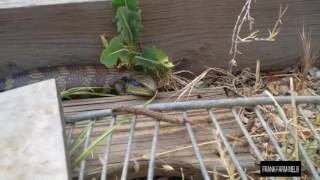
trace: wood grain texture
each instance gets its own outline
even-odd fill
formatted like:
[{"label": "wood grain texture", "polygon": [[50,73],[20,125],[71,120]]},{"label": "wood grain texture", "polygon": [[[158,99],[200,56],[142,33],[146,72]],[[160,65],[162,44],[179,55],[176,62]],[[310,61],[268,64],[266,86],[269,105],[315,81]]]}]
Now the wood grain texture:
[{"label": "wood grain texture", "polygon": [[[98,36],[105,31],[110,38],[116,34],[115,26],[112,22],[113,13],[110,2],[102,1],[75,3],[20,8],[0,9],[0,78],[16,72],[37,67],[65,64],[98,63],[102,47]],[[203,70],[205,66],[218,67],[227,67],[230,57],[228,53],[231,43],[231,38],[233,26],[244,2],[236,0],[177,0],[173,1],[169,0],[141,0],[144,28],[142,46],[157,46],[168,52],[174,62],[181,62],[177,69],[186,69],[198,73]],[[248,67],[255,67],[256,59],[261,59],[262,70],[275,69],[281,69],[293,64],[299,59],[301,48],[298,30],[302,28],[303,20],[306,27],[312,29],[313,49],[320,48],[320,0],[269,0],[267,1],[257,1],[252,8],[252,15],[255,19],[255,28],[261,31],[261,36],[267,36],[266,29],[272,27],[278,15],[279,6],[287,4],[289,8],[283,19],[283,23],[280,34],[275,42],[263,42],[240,45],[240,51],[244,54],[237,56],[239,68]]]},{"label": "wood grain texture", "polygon": [[25,7],[38,6],[51,5],[64,4],[71,3],[88,2],[105,1],[109,1],[107,0],[26,0],[1,0],[0,3],[0,9],[12,8]]},{"label": "wood grain texture", "polygon": [[[158,138],[157,153],[164,153],[159,155],[156,161],[156,173],[159,175],[174,175],[181,176],[180,168],[183,168],[186,176],[193,175],[194,179],[202,179],[199,170],[199,164],[196,158],[188,135],[184,126],[161,122],[160,133]],[[224,168],[217,153],[217,146],[215,142],[216,138],[215,132],[209,122],[207,110],[193,110],[188,112],[188,116],[193,123],[192,127],[198,144],[205,144],[200,146],[201,154],[209,171],[215,168],[220,171],[224,171]],[[142,156],[146,157],[150,152],[154,126],[156,121],[146,116],[138,116],[134,137],[131,158],[137,161],[141,166],[139,172],[133,172],[133,161],[130,162],[130,176],[133,177],[145,176],[148,165],[148,160],[141,158]],[[117,97],[67,101],[63,103],[65,114],[71,114],[88,111],[104,109],[122,105],[142,105],[147,100],[134,96],[119,96]],[[112,180],[121,173],[125,152],[126,151],[130,124],[124,124],[113,133],[111,151],[109,165],[109,175]],[[214,113],[226,135],[231,136],[239,136],[240,130],[231,113],[229,110],[215,109]],[[255,167],[254,158],[250,155],[248,146],[245,144],[237,143],[231,141],[238,158],[242,165],[250,170]],[[205,89],[192,93],[188,100],[195,100],[202,96],[202,99],[215,99],[226,98],[223,89]],[[87,163],[87,172],[93,172],[101,167],[100,159],[104,156],[105,142],[98,145],[92,157],[88,158]],[[93,130],[91,140],[95,139],[98,135],[105,131],[109,125],[110,117],[97,122]],[[155,102],[172,102],[177,96],[167,99],[173,93],[165,93],[160,93]],[[81,130],[86,126],[87,122],[83,122],[73,125],[73,137],[77,137]],[[170,172],[161,169],[164,164],[168,164],[175,168],[175,171]],[[182,112],[167,112],[168,115],[177,116],[182,116]],[[126,115],[118,116],[118,120],[124,118],[130,118]],[[178,148],[182,148],[181,150],[171,151]],[[69,125],[67,129],[72,128]],[[173,151],[169,153],[162,152]]]}]

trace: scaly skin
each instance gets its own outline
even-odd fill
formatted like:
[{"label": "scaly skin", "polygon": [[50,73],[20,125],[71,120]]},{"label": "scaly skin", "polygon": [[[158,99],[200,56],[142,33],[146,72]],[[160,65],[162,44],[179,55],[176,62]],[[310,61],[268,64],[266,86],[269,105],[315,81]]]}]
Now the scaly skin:
[{"label": "scaly skin", "polygon": [[135,72],[123,71],[119,71],[112,69],[108,69],[102,65],[67,65],[65,66],[61,66],[45,68],[40,68],[30,71],[19,73],[7,78],[3,81],[0,81],[0,92],[3,91],[23,86],[33,83],[52,78],[56,79],[58,88],[61,92],[62,91],[77,87],[98,87],[115,89],[119,94],[130,94],[144,96],[153,96],[156,90],[156,84],[154,80],[148,75]]}]

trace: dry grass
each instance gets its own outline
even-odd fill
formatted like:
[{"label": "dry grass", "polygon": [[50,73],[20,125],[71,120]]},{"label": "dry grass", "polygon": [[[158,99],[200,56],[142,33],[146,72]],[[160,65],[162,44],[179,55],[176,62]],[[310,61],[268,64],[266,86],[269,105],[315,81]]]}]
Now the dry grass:
[{"label": "dry grass", "polygon": [[161,90],[167,91],[171,91],[172,90],[177,91],[181,89],[187,85],[190,81],[190,80],[180,75],[180,74],[184,73],[188,73],[193,75],[193,73],[189,71],[183,70],[182,71],[178,71],[171,74],[171,75],[164,78],[160,80],[160,81],[158,84],[158,88]]},{"label": "dry grass", "polygon": [[[183,98],[188,99],[193,90],[200,88],[201,81],[205,78],[211,78],[213,79],[218,76],[222,77],[224,79],[220,82],[228,82],[233,81],[231,80],[235,78],[235,76],[226,70],[218,68],[211,68],[209,67],[199,75],[192,80],[183,87],[182,88],[177,90],[172,96],[178,95],[177,101],[182,99]],[[219,88],[224,87],[229,88],[229,86],[219,86],[216,88]],[[214,74],[220,74],[216,76]]]},{"label": "dry grass", "polygon": [[183,96],[187,94],[187,97],[189,97],[192,91],[199,83],[207,74],[210,70],[211,69],[207,69],[198,76],[191,81],[182,88],[177,91],[173,96],[177,94],[179,94],[178,98],[176,99],[179,100],[183,97]]},{"label": "dry grass", "polygon": [[[296,93],[294,89],[294,83],[292,78],[290,78],[290,85],[291,99],[292,111],[292,115],[293,123],[297,125],[298,124],[297,113],[297,108],[295,99],[296,95]],[[296,139],[295,143],[295,147],[294,150],[295,148],[294,154],[295,160],[299,160],[299,156],[298,143],[299,143],[298,130],[295,126],[294,129],[294,139]]]},{"label": "dry grass", "polygon": [[260,67],[260,60],[257,60],[256,68],[255,79],[256,79],[255,82],[255,90],[256,92],[259,88],[262,82],[261,82]]},{"label": "dry grass", "polygon": [[[260,62],[257,60],[257,65],[255,74],[246,68],[237,74],[233,74],[226,70],[215,68],[208,68],[202,73],[191,81],[186,86],[179,90],[179,99],[188,97],[191,92],[201,87],[200,84],[205,78],[209,83],[209,87],[221,88],[222,87],[226,88],[234,92],[233,96],[240,96],[244,97],[262,95],[261,93],[266,90],[270,90],[269,95],[273,97],[274,94],[283,95],[286,93],[290,93],[292,97],[292,104],[281,107],[278,103],[275,107],[271,105],[258,107],[267,115],[267,120],[274,134],[281,145],[288,159],[295,160],[299,160],[298,142],[307,147],[315,141],[311,140],[314,139],[309,128],[302,122],[302,118],[296,111],[297,106],[293,97],[302,92],[296,92],[297,90],[296,86],[303,81],[299,78],[304,72],[294,71],[284,74],[268,74],[260,71]],[[277,153],[269,141],[264,131],[255,124],[254,128],[251,132],[251,136],[256,138],[257,144],[269,160],[274,160],[279,159]],[[227,177],[232,177],[235,175],[233,169],[232,163],[230,164],[229,158],[221,144],[218,142],[210,142],[218,145],[217,148],[221,158],[221,161],[226,168],[228,174]],[[290,120],[290,126],[294,129],[294,133],[292,137],[286,129],[286,125],[278,115],[279,112]],[[268,85],[276,82],[283,82],[284,85],[276,83],[274,89],[268,89],[271,87]],[[313,95],[312,93],[304,94],[308,92],[312,92],[312,89],[305,87],[308,91],[304,91],[302,95]],[[287,91],[283,91],[279,86],[286,86]],[[216,172],[212,171],[213,175],[217,176]],[[267,146],[261,147],[259,146],[264,144]],[[204,145],[209,145],[205,143]]]},{"label": "dry grass", "polygon": [[226,150],[222,144],[221,140],[219,139],[217,139],[217,147],[218,153],[222,163],[226,170],[228,175],[228,178],[231,180],[235,180],[236,178],[236,172],[235,167],[233,163],[230,158],[229,154],[226,151]]},{"label": "dry grass", "polygon": [[299,32],[301,40],[302,46],[302,52],[301,61],[302,69],[301,67],[302,79],[302,90],[305,86],[305,83],[307,80],[308,73],[310,69],[313,65],[315,61],[319,56],[319,55],[314,53],[312,49],[311,32],[310,32],[307,34],[306,34],[304,25],[303,24],[302,32]]}]

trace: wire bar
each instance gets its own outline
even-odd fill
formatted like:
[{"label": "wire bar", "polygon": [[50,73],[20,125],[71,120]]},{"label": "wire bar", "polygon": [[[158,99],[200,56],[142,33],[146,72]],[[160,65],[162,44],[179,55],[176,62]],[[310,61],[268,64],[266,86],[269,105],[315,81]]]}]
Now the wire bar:
[{"label": "wire bar", "polygon": [[254,110],[257,116],[261,123],[261,124],[266,131],[271,141],[280,157],[281,160],[287,160],[287,159],[281,149],[281,148],[272,132],[272,131],[268,126],[266,121],[265,121],[261,112],[259,109],[255,107]]},{"label": "wire bar", "polygon": [[204,163],[199,149],[198,144],[194,135],[192,129],[191,125],[190,125],[188,117],[187,112],[183,112],[184,120],[185,118],[186,122],[185,125],[189,136],[193,147],[195,152],[196,157],[199,163],[201,172],[204,179],[206,180],[210,180],[211,178],[209,176],[208,172]]},{"label": "wire bar", "polygon": [[306,163],[315,179],[320,179],[319,173],[318,173],[316,168],[314,167],[313,163],[309,157],[307,153],[304,149],[301,143],[298,143],[299,149],[306,162]]},{"label": "wire bar", "polygon": [[220,137],[225,147],[228,152],[229,155],[237,169],[241,178],[241,179],[245,180],[249,180],[248,179],[237,158],[235,154],[225,136],[223,131],[218,122],[214,116],[211,110],[208,110],[209,115],[209,119],[212,121],[213,125],[217,132],[217,133]]},{"label": "wire bar", "polygon": [[[85,159],[81,162],[80,167],[80,168],[78,180],[84,180],[85,175],[86,159]],[[87,130],[86,138],[84,144],[84,149],[85,151],[88,147],[90,142],[90,138],[93,127],[93,124],[91,128],[89,128],[88,132]]]},{"label": "wire bar", "polygon": [[310,171],[315,178],[316,179],[320,179],[319,175],[317,171],[312,162],[307,153],[304,149],[302,145],[299,140],[299,138],[295,136],[295,134],[294,130],[293,130],[291,125],[284,112],[281,110],[277,108],[279,114],[281,118],[284,122],[289,132],[294,140],[294,141],[298,143],[298,147],[302,155],[305,160],[308,167]]},{"label": "wire bar", "polygon": [[[246,128],[243,124],[241,120],[241,118],[237,113],[235,109],[236,108],[232,108],[232,112],[235,117],[236,120],[241,129],[245,136],[248,141],[249,144],[259,161],[264,161],[264,159],[261,153],[255,144],[249,133]],[[268,178],[273,180],[276,178],[272,177],[270,177]]]},{"label": "wire bar", "polygon": [[121,180],[126,180],[127,178],[129,162],[132,148],[134,132],[135,132],[136,121],[136,117],[138,116],[134,115],[133,116],[131,123],[130,132],[129,136],[128,143],[126,151],[124,163],[122,171]]},{"label": "wire bar", "polygon": [[149,162],[148,173],[147,179],[149,180],[153,180],[154,178],[154,171],[156,155],[157,147],[158,137],[160,126],[160,122],[161,121],[157,120],[155,126],[153,138],[152,143],[150,158]]},{"label": "wire bar", "polygon": [[[108,137],[107,136],[106,144],[105,153],[102,170],[101,174],[101,178],[99,179],[103,180],[107,180],[107,172],[109,156],[111,148],[112,136],[112,131]],[[114,125],[116,121],[116,116],[112,116],[112,119],[110,123],[109,128],[112,128]]]},{"label": "wire bar", "polygon": [[74,124],[71,124],[71,126],[67,135],[67,142],[71,142],[73,132],[74,128]]},{"label": "wire bar", "polygon": [[[134,107],[146,108],[150,110],[179,110],[183,111],[195,109],[221,108],[230,108],[236,106],[252,106],[259,105],[274,104],[273,100],[269,97],[252,97],[248,98],[223,99],[213,100],[199,100],[183,102],[158,103],[143,106],[136,106]],[[98,110],[78,113],[70,115],[66,114],[64,115],[66,123],[70,123],[88,119],[112,115],[112,109],[106,109],[102,110]],[[299,96],[295,98],[296,104],[320,104],[320,96]],[[281,97],[275,97],[276,101],[280,104],[290,104],[293,98],[289,96],[283,96]]]},{"label": "wire bar", "polygon": [[234,108],[233,107],[232,112],[233,114],[236,120],[236,121],[240,127],[241,130],[245,136],[248,141],[248,142],[255,154],[259,160],[259,161],[263,161],[264,159],[261,153],[255,144],[249,133],[246,128],[243,124],[240,117],[239,116]]},{"label": "wire bar", "polygon": [[320,136],[317,132],[314,126],[310,121],[308,117],[303,113],[303,111],[300,106],[298,106],[298,110],[300,114],[301,114],[303,118],[306,122],[311,131],[315,137],[318,141],[319,144],[320,142]]},{"label": "wire bar", "polygon": [[[207,180],[211,179],[209,175],[199,149],[191,124],[189,123],[187,110],[200,109],[207,109],[210,121],[215,129],[219,139],[228,153],[236,168],[241,179],[247,180],[248,178],[225,135],[214,114],[210,109],[213,108],[226,108],[230,109],[245,138],[248,142],[254,154],[259,161],[263,161],[264,158],[261,152],[256,145],[254,140],[242,122],[242,117],[237,113],[236,108],[238,106],[245,106],[254,107],[254,111],[258,119],[261,123],[276,151],[279,155],[280,160],[288,160],[282,150],[280,145],[264,117],[262,112],[256,107],[259,105],[276,105],[279,115],[288,129],[289,133],[298,144],[298,148],[309,170],[315,179],[320,179],[319,175],[315,166],[299,139],[295,134],[294,128],[284,112],[275,104],[274,99],[267,97],[252,97],[250,98],[222,99],[216,100],[199,100],[183,102],[158,103],[145,106],[133,106],[137,108],[144,108],[157,111],[183,111],[183,116],[185,120],[185,126],[191,142],[194,149],[195,155],[198,161],[203,179]],[[116,115],[125,113],[113,113],[111,109],[106,109],[102,110],[97,110],[70,114],[65,114],[65,123],[72,123],[105,116],[113,116],[108,127],[112,128],[115,124],[117,120]],[[130,162],[130,157],[132,152],[136,123],[137,119],[137,115],[133,115],[131,120],[129,136],[121,176],[121,180],[126,180],[128,177],[128,173]],[[147,179],[149,180],[153,180],[155,175],[155,167],[157,156],[157,149],[160,127],[160,121],[157,119],[154,129],[150,155]],[[108,172],[108,163],[111,150],[112,138],[112,133],[107,137],[104,155],[104,160],[101,173],[101,180],[106,180]],[[320,104],[320,96],[299,96],[294,98],[297,105],[302,104]],[[320,142],[320,137],[315,127],[303,111],[301,106],[297,106],[299,114],[301,115],[317,141]],[[275,101],[279,104],[289,104],[293,101],[291,96],[283,96],[281,97],[275,97]],[[86,160],[83,160],[80,165],[79,180],[84,180],[85,178]],[[87,132],[83,148],[86,149],[89,145],[93,127]],[[72,124],[68,134],[69,142],[74,129],[73,124]],[[274,177],[269,177],[269,179],[274,179]],[[297,179],[295,176],[293,179]]]}]

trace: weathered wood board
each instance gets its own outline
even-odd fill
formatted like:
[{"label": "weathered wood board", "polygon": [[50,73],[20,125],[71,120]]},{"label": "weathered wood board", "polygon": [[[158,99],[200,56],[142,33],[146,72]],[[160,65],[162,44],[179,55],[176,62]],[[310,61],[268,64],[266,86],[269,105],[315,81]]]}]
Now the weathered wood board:
[{"label": "weathered wood board", "polygon": [[[0,1],[0,78],[16,72],[37,67],[65,64],[92,63],[99,63],[99,58],[102,46],[98,35],[105,32],[110,38],[116,34],[115,26],[112,22],[113,12],[110,5],[110,1],[102,0],[60,0],[55,3],[53,0],[40,1],[36,0],[27,1],[15,0]],[[237,0],[174,0],[140,0],[143,12],[144,33],[142,39],[142,46],[157,46],[168,52],[174,62],[180,62],[178,69],[186,69],[198,73],[203,70],[205,66],[216,67],[228,67],[228,62],[231,58],[228,53],[231,45],[231,37],[234,24],[244,2]],[[255,2],[252,7],[252,15],[255,19],[255,26],[262,36],[267,36],[267,28],[272,28],[274,23],[277,18],[280,4],[290,6],[284,17],[280,33],[275,42],[263,42],[240,45],[240,51],[244,54],[237,56],[239,68],[248,67],[255,67],[256,60],[260,58],[262,70],[281,69],[293,64],[300,58],[301,46],[298,31],[302,29],[303,21],[306,28],[312,30],[313,49],[320,48],[320,0],[268,0]]]},{"label": "weathered wood board", "polygon": [[[174,175],[181,176],[180,168],[183,168],[186,176],[193,175],[195,179],[202,179],[200,174],[198,162],[196,158],[188,135],[184,126],[179,126],[163,122],[161,122],[157,148],[158,157],[156,161],[156,173],[159,175]],[[187,112],[191,121],[199,125],[192,125],[193,130],[198,144],[200,144],[200,152],[209,171],[211,171],[215,168],[219,171],[224,171],[224,167],[217,153],[216,136],[208,118],[208,113],[204,110],[193,110]],[[148,160],[141,157],[147,157],[150,153],[155,120],[144,116],[138,116],[134,137],[133,150],[131,154],[131,160],[136,160],[141,167],[139,172],[133,172],[133,161],[130,162],[130,176],[133,177],[145,176],[148,165]],[[142,105],[147,100],[134,96],[117,96],[117,97],[68,101],[64,102],[64,113],[67,115],[94,110],[99,110],[122,105]],[[128,136],[130,129],[130,124],[124,124],[113,133],[111,151],[109,165],[109,176],[113,179],[120,176],[128,140]],[[214,112],[226,135],[231,136],[239,136],[240,130],[235,121],[231,112],[227,110],[217,109]],[[248,169],[255,169],[254,159],[249,152],[248,144],[235,143],[231,141],[234,146],[234,149],[242,165]],[[87,173],[91,173],[98,172],[101,167],[101,159],[103,159],[106,145],[105,147],[105,142],[98,145],[92,157],[89,157],[87,161]],[[224,92],[221,88],[217,89],[205,89],[192,93],[188,100],[205,99],[215,99],[226,98]],[[91,142],[109,127],[109,122],[111,117],[97,121],[92,133]],[[175,96],[168,98],[172,93],[159,93],[158,97],[154,102],[171,102],[177,98]],[[87,122],[81,122],[73,126],[72,137],[76,137],[79,133],[87,124]],[[163,171],[162,166],[167,164],[174,167],[175,171]],[[168,112],[169,115],[181,116],[182,112]],[[117,119],[130,118],[127,116],[121,116]],[[66,127],[69,131],[71,126]]]},{"label": "weathered wood board", "polygon": [[[100,1],[98,0],[27,0],[29,1],[23,0],[1,0],[0,4],[0,8],[11,8],[26,7],[39,6],[52,5],[63,4],[72,3],[89,2],[95,2]],[[105,1],[106,0],[99,0],[101,1]]]},{"label": "weathered wood board", "polygon": [[57,91],[55,80],[49,80],[5,92],[0,94],[0,158],[0,179],[7,180],[15,180],[19,179],[30,180],[36,179],[61,180],[66,180],[70,179],[67,154],[65,147],[63,122],[60,100]]}]

